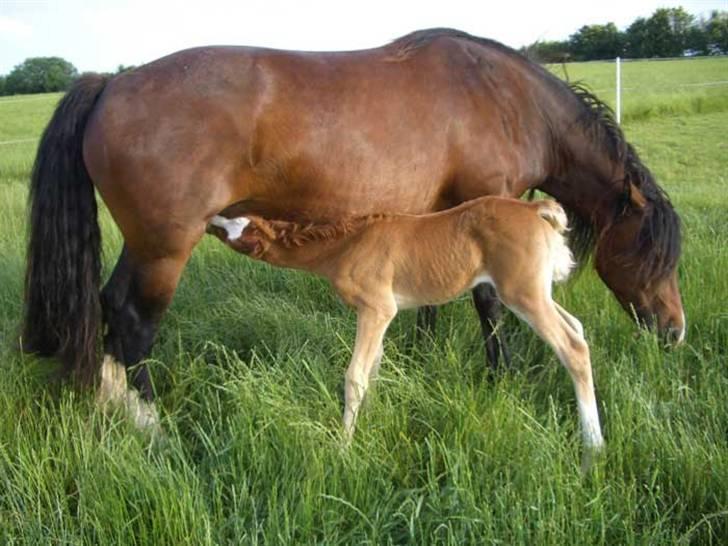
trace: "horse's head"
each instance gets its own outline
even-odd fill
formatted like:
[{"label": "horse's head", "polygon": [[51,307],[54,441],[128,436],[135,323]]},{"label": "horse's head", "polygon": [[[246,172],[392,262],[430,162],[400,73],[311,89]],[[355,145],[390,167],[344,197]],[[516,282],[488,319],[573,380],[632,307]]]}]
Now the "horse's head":
[{"label": "horse's head", "polygon": [[680,221],[669,201],[662,194],[648,198],[632,184],[628,185],[619,216],[602,231],[597,242],[595,257],[595,266],[601,278],[613,292],[621,305],[629,313],[635,315],[641,325],[656,328],[670,344],[678,344],[684,340],[686,324],[677,278],[677,263],[680,253]]}]

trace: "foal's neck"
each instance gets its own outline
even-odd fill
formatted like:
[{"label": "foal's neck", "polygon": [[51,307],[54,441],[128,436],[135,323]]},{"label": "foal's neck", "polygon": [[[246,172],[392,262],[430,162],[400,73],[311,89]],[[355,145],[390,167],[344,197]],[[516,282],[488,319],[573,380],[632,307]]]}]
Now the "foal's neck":
[{"label": "foal's neck", "polygon": [[349,241],[353,237],[366,227],[381,218],[381,216],[368,216],[344,220],[337,222],[318,224],[282,221],[276,220],[269,223],[275,234],[269,241],[269,246],[260,258],[273,265],[305,270],[324,275],[327,268],[339,255],[341,250]]}]

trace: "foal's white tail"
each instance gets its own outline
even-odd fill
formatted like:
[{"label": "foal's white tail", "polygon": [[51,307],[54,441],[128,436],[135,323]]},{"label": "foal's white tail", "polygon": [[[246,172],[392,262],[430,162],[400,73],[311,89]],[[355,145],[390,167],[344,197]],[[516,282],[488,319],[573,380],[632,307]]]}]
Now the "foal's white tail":
[{"label": "foal's white tail", "polygon": [[566,213],[557,202],[550,200],[540,202],[538,208],[538,215],[545,220],[553,229],[549,238],[550,249],[553,268],[553,282],[560,282],[565,281],[568,277],[575,264],[572,254],[567,244],[563,234],[568,230],[568,219]]}]

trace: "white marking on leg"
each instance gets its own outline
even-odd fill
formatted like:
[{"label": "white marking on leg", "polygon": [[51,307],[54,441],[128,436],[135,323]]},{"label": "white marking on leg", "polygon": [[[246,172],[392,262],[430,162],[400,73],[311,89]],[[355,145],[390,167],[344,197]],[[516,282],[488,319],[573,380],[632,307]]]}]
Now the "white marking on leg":
[{"label": "white marking on leg", "polygon": [[251,221],[246,217],[238,217],[229,219],[219,215],[215,215],[211,220],[209,224],[222,228],[226,230],[228,234],[228,240],[235,240],[241,237],[242,233]]},{"label": "white marking on leg", "polygon": [[102,406],[108,403],[121,404],[125,399],[127,388],[126,368],[109,355],[104,355],[101,370],[101,382],[98,389],[96,399],[98,404]]},{"label": "white marking on leg", "polygon": [[590,403],[582,400],[578,400],[578,407],[581,423],[582,433],[584,441],[586,447],[593,450],[598,450],[603,447],[604,442],[601,430],[596,402],[593,398]]},{"label": "white marking on leg", "polygon": [[98,405],[103,408],[110,406],[117,408],[121,407],[127,416],[137,428],[155,433],[161,432],[158,412],[153,402],[142,400],[137,390],[128,387],[125,366],[117,361],[110,355],[104,355],[101,370],[101,382],[98,389],[96,399]]},{"label": "white marking on leg", "polygon": [[125,408],[127,415],[138,429],[144,430],[148,430],[154,433],[160,433],[161,431],[158,412],[154,403],[143,400],[140,396],[138,391],[134,389],[130,389],[126,391]]}]

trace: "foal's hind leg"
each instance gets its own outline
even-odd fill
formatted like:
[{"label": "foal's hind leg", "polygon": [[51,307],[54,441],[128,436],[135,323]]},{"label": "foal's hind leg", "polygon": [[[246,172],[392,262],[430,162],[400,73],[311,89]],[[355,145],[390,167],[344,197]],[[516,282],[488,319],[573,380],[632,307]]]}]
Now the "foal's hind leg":
[{"label": "foal's hind leg", "polygon": [[472,291],[473,302],[479,317],[482,333],[485,344],[487,362],[493,370],[499,368],[499,363],[500,355],[502,354],[505,366],[510,366],[510,353],[506,344],[501,338],[497,332],[495,327],[501,315],[502,309],[500,301],[493,286],[486,283],[482,283],[474,287]]},{"label": "foal's hind leg", "polygon": [[[595,396],[589,350],[588,346],[581,332],[581,324],[547,296],[527,298],[525,294],[510,301],[503,299],[504,303],[529,324],[544,341],[550,345],[571,376],[575,389],[580,418],[582,435],[586,449],[582,461],[582,466],[585,470],[590,465],[592,454],[603,447],[603,441]],[[566,314],[571,320],[565,319]]]},{"label": "foal's hind leg", "polygon": [[[162,316],[170,303],[183,268],[189,256],[190,249],[184,248],[176,252],[160,253],[150,256],[140,252],[136,256],[127,246],[123,250],[116,267],[102,293],[102,303],[107,332],[104,339],[104,357],[102,365],[101,380],[97,398],[100,404],[110,403],[124,407],[130,417],[139,428],[157,428],[158,416],[152,401],[153,395],[151,383],[146,365],[137,366],[149,353]],[[132,383],[136,389],[127,389],[126,370],[130,367],[135,367],[132,378]]]},{"label": "foal's hind leg", "polygon": [[584,337],[584,331],[581,322],[563,308],[557,302],[553,301],[553,304],[558,312],[579,336]]}]

